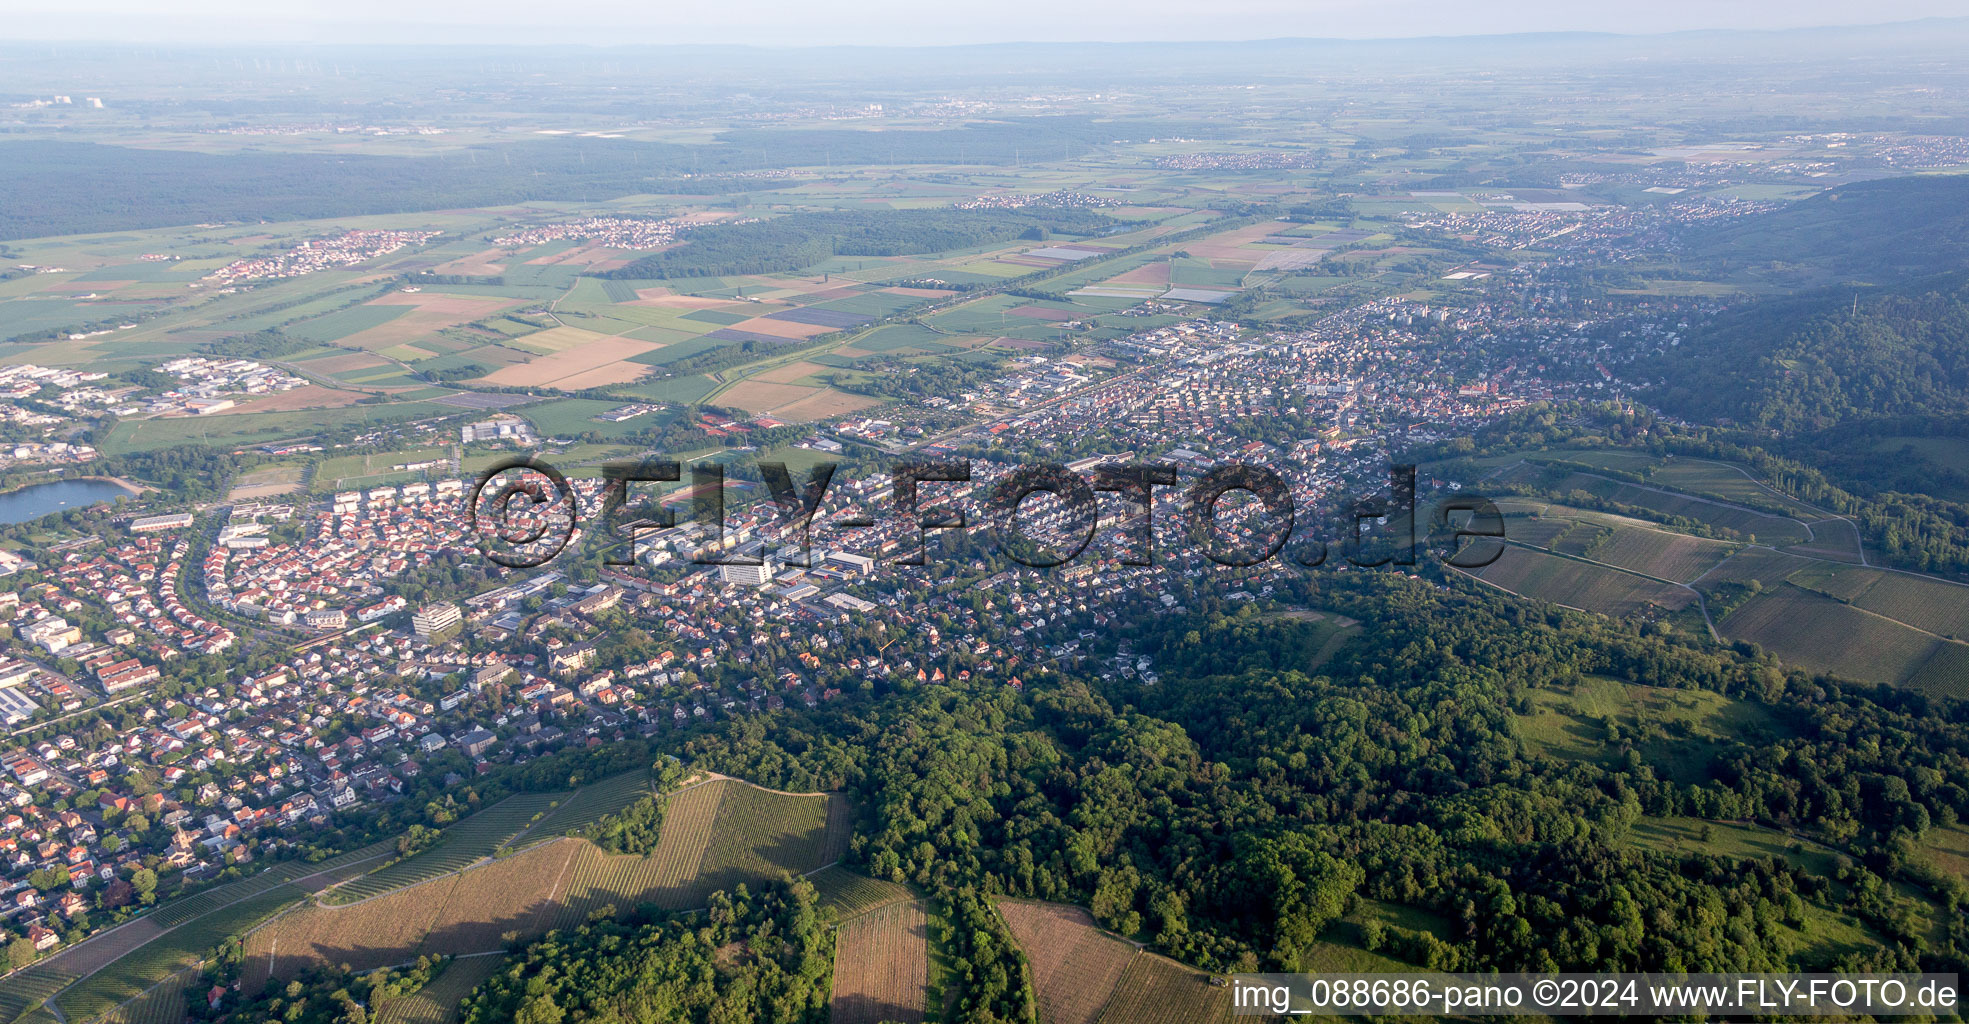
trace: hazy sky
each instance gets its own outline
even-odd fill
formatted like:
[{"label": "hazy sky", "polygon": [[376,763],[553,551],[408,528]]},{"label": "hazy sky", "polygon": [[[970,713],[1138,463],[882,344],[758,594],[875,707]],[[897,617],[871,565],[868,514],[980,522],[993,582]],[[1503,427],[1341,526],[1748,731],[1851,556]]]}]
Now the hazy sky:
[{"label": "hazy sky", "polygon": [[1689,29],[1778,28],[1875,23],[1969,14],[1963,0],[1754,0],[1655,0],[1614,4],[1576,0],[1523,0],[1501,4],[1458,0],[942,0],[316,0],[0,0],[0,39],[107,39],[164,42],[268,42],[733,43],[774,46],[834,44],[921,45],[1018,41],[1109,41],[1456,35],[1572,30],[1643,33]]}]

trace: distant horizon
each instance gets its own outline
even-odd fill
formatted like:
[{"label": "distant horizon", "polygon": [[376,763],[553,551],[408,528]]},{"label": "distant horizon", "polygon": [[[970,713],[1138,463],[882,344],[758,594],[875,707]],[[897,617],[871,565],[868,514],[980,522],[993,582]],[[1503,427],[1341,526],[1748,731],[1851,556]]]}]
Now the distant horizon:
[{"label": "distant horizon", "polygon": [[[1696,34],[1771,34],[1895,28],[1930,22],[1969,23],[1960,6],[1944,0],[1889,0],[1852,17],[1853,7],[1817,0],[1799,4],[1714,4],[1677,0],[1643,11],[1581,9],[1539,0],[1478,14],[1437,0],[1411,0],[1375,9],[1354,0],[1230,0],[1207,13],[1179,4],[1124,7],[1116,0],[1078,5],[1065,12],[1034,0],[1009,0],[980,25],[925,19],[925,12],[898,0],[874,0],[839,13],[769,0],[742,0],[713,11],[659,11],[606,0],[551,24],[532,22],[536,8],[505,0],[467,6],[460,0],[439,0],[407,18],[401,6],[366,0],[269,17],[235,0],[190,0],[181,13],[165,16],[126,0],[88,0],[57,12],[12,2],[1,5],[11,36],[0,48],[48,45],[151,45],[177,48],[255,46],[437,46],[638,48],[642,47],[725,48],[758,50],[889,49],[955,49],[1003,45],[1171,45],[1310,42],[1389,43],[1580,36],[1637,39]],[[1266,29],[1238,32],[1236,26],[1264,25]]]}]

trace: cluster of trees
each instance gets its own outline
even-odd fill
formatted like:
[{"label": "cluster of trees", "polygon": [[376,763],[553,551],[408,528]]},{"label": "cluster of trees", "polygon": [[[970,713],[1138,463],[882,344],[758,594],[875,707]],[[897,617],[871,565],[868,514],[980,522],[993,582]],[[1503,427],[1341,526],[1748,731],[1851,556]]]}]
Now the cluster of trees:
[{"label": "cluster of trees", "polygon": [[682,763],[670,758],[662,758],[655,765],[653,791],[635,801],[621,811],[601,817],[589,828],[587,835],[596,845],[611,853],[643,855],[654,852],[659,841],[663,819],[663,798],[685,775]]},{"label": "cluster of trees", "polygon": [[407,967],[354,974],[330,968],[315,968],[284,985],[269,984],[268,990],[240,1001],[230,995],[214,1007],[207,998],[214,985],[230,985],[237,981],[238,957],[226,955],[238,946],[235,942],[221,948],[220,954],[198,977],[198,983],[187,989],[186,1002],[191,1020],[220,1022],[224,1024],[259,1024],[277,1021],[286,1024],[367,1024],[383,1018],[380,1011],[388,1001],[415,994],[453,962],[449,957],[421,957]]},{"label": "cluster of trees", "polygon": [[202,346],[205,351],[222,358],[260,360],[275,359],[314,347],[318,344],[303,338],[287,335],[275,327],[256,332],[214,340]]},{"label": "cluster of trees", "polygon": [[809,267],[836,255],[887,256],[944,251],[1012,240],[1036,228],[1078,235],[1092,234],[1119,223],[1090,209],[1042,208],[1011,210],[962,210],[941,208],[918,210],[844,211],[797,213],[748,223],[714,224],[690,232],[684,245],[641,258],[605,276],[622,279],[668,278],[771,273]]},{"label": "cluster of trees", "polygon": [[1969,412],[1969,274],[1956,273],[1861,298],[1853,289],[1837,289],[1786,300],[1748,304],[1726,315],[1685,344],[1669,348],[1649,368],[1666,377],[1668,385],[1654,397],[1668,409],[1707,420],[1726,420],[1783,435],[1799,435],[1876,419],[1918,416],[1961,416]]},{"label": "cluster of trees", "polygon": [[515,964],[479,987],[464,1007],[463,1024],[557,1024],[568,1019],[601,1024],[660,1021],[669,1024],[826,1024],[832,973],[832,934],[826,927],[812,883],[789,879],[751,891],[745,884],[713,895],[707,911],[690,915],[624,913],[600,917],[572,933],[556,932],[525,950]]},{"label": "cluster of trees", "polygon": [[1846,280],[1883,281],[1969,267],[1969,180],[1947,175],[1889,178],[1845,184],[1761,216],[1698,223],[1687,230],[1683,248],[1688,259],[1711,275],[1748,267],[1791,268]]}]

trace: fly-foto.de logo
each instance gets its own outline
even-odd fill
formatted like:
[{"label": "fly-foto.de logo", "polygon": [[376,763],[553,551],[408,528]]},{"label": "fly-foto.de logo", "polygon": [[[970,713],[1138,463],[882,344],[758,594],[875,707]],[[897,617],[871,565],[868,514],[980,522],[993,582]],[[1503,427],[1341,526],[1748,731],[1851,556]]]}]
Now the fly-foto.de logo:
[{"label": "fly-foto.de logo", "polygon": [[[882,516],[849,515],[827,521],[835,531],[877,530],[891,537],[889,565],[929,565],[931,532],[981,530],[1000,553],[1023,566],[1045,569],[1070,564],[1083,556],[1106,523],[1114,535],[1109,549],[1122,565],[1154,565],[1159,541],[1174,532],[1215,564],[1244,567],[1279,560],[1292,565],[1414,566],[1424,546],[1446,565],[1469,570],[1489,565],[1502,555],[1506,521],[1497,507],[1481,495],[1461,493],[1432,504],[1423,537],[1414,465],[1391,465],[1387,493],[1357,500],[1323,503],[1324,516],[1299,507],[1285,478],[1266,466],[1235,462],[1217,465],[1180,484],[1177,467],[1148,461],[1097,464],[1089,476],[1056,462],[993,467],[989,477],[967,461],[899,461],[873,486],[861,481],[859,506],[881,509]],[[610,541],[626,540],[632,554],[645,536],[691,523],[714,540],[693,548],[690,561],[708,565],[762,565],[762,558],[731,549],[727,467],[714,462],[689,467],[689,486],[647,513],[623,523],[624,510],[646,496],[637,485],[683,484],[687,471],[674,459],[606,463],[599,481],[573,481],[544,459],[511,457],[482,472],[469,497],[468,522],[479,547],[490,560],[512,569],[540,566],[560,555],[584,535],[583,503],[600,501],[599,527]],[[747,509],[775,522],[777,535],[800,552],[810,551],[813,528],[835,482],[837,464],[813,465],[800,480],[784,462],[760,461],[755,468],[768,496]],[[1125,512],[1103,508],[1102,493],[1115,494]],[[637,560],[610,556],[604,564],[627,567]],[[1035,502],[1046,506],[1043,516],[1028,515]],[[679,519],[677,504],[689,504],[689,518]]]}]

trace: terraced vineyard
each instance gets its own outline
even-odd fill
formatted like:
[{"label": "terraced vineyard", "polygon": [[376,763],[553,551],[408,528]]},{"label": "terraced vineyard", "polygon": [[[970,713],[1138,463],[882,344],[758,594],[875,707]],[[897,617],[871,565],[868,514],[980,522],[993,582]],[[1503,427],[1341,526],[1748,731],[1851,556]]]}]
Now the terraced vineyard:
[{"label": "terraced vineyard", "polygon": [[460,1001],[482,982],[496,973],[507,963],[507,958],[502,955],[457,958],[434,979],[417,992],[391,1001],[379,1008],[373,1019],[378,1024],[451,1024],[457,1020]]},{"label": "terraced vineyard", "polygon": [[617,813],[650,792],[649,772],[638,770],[603,779],[582,788],[557,804],[510,841],[511,849],[521,849],[558,837],[579,833],[606,815]]},{"label": "terraced vineyard", "polygon": [[826,868],[809,876],[819,892],[823,906],[830,907],[843,919],[893,903],[909,900],[914,894],[905,886],[864,876],[837,865]]},{"label": "terraced vineyard", "polygon": [[518,794],[446,828],[436,846],[372,873],[356,878],[327,892],[322,901],[331,904],[345,904],[379,895],[453,872],[490,856],[550,808],[557,794]]},{"label": "terraced vineyard", "polygon": [[781,794],[738,782],[722,782],[725,791],[702,864],[698,885],[706,894],[750,878],[771,877],[783,870],[802,875],[839,860],[846,849],[849,825],[848,806],[844,798]]},{"label": "terraced vineyard", "polygon": [[1229,989],[1211,986],[1206,973],[1143,950],[1135,955],[1123,973],[1099,1019],[1099,1024],[1230,1024],[1234,1020]]},{"label": "terraced vineyard", "polygon": [[159,908],[149,919],[161,927],[174,927],[240,899],[260,894],[285,883],[303,880],[301,888],[312,888],[315,882],[339,880],[360,872],[369,862],[389,855],[393,849],[391,841],[383,841],[315,863],[292,861],[277,865],[252,877],[210,889],[184,900],[176,901]]},{"label": "terraced vineyard", "polygon": [[214,946],[231,936],[241,935],[307,894],[302,888],[289,884],[270,889],[182,925],[120,959],[61,994],[56,1001],[69,1021],[93,1020],[148,991],[161,980],[201,961]]},{"label": "terraced vineyard", "polygon": [[211,913],[289,885],[298,879],[304,888],[361,870],[364,864],[387,853],[389,843],[380,843],[316,863],[297,861],[284,862],[252,876],[210,888],[185,899],[169,902],[144,917],[32,966],[0,982],[0,1020],[12,1021],[65,987],[155,940],[167,931]]},{"label": "terraced vineyard", "polygon": [[104,1018],[102,1024],[184,1024],[187,1012],[186,988],[200,976],[200,972],[188,970],[166,978],[141,996],[117,1007]]},{"label": "terraced vineyard", "polygon": [[1137,950],[1135,946],[1098,928],[1086,910],[1072,906],[1034,901],[1003,899],[996,904],[1012,936],[1026,954],[1041,1019],[1049,1024],[1095,1024]]},{"label": "terraced vineyard", "polygon": [[[15,975],[0,985],[0,1021],[89,1021],[115,1011],[123,1024],[140,1024],[135,1014],[169,1013],[172,997],[155,990],[160,981],[197,963],[226,937],[248,934],[248,976],[290,975],[310,963],[395,964],[424,953],[458,955],[498,950],[514,937],[543,934],[550,927],[579,922],[602,905],[626,908],[645,902],[680,909],[702,906],[711,892],[734,883],[815,871],[839,858],[848,839],[849,808],[841,797],[773,793],[735,780],[716,779],[685,788],[669,798],[660,848],[648,857],[607,855],[584,840],[554,839],[630,802],[645,789],[641,772],[601,780],[575,795],[521,794],[456,823],[428,850],[365,875],[360,873],[394,850],[387,841],[314,864],[289,863],[172,904],[131,926]],[[255,932],[256,927],[343,878],[321,900]],[[524,833],[525,852],[491,859]],[[38,1007],[55,996],[62,1019]]]},{"label": "terraced vineyard", "polygon": [[830,1018],[833,1024],[875,1024],[923,1021],[928,997],[929,955],[928,923],[923,902],[911,900],[891,904],[857,916],[839,927]]},{"label": "terraced vineyard", "polygon": [[644,856],[610,855],[584,842],[577,854],[554,927],[568,927],[582,922],[588,914],[607,904],[625,908],[646,902],[681,910],[696,905],[697,887],[689,884],[697,878],[730,784],[717,780],[687,787],[666,798],[664,820],[656,851]]}]

